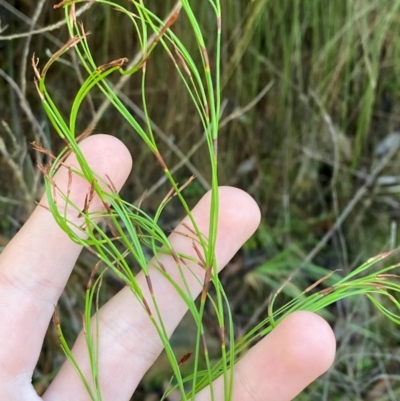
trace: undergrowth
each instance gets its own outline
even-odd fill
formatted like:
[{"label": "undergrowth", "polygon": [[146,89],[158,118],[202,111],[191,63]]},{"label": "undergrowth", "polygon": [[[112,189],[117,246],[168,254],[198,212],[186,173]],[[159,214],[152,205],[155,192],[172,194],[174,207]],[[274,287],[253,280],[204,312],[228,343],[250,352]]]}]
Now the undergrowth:
[{"label": "undergrowth", "polygon": [[[361,263],[372,255],[396,247],[398,205],[396,179],[398,139],[392,135],[397,129],[398,89],[398,62],[399,1],[381,1],[305,2],[256,0],[245,4],[228,2],[183,2],[181,11],[174,3],[131,2],[129,12],[124,11],[125,2],[98,1],[75,20],[71,2],[63,2],[68,33],[57,46],[53,44],[49,63],[43,47],[36,43],[34,64],[39,91],[48,117],[44,117],[34,104],[31,119],[23,100],[35,94],[14,71],[13,54],[20,54],[24,65],[28,65],[25,51],[18,53],[9,42],[2,59],[7,86],[16,81],[21,93],[11,95],[14,106],[2,116],[5,147],[1,147],[4,170],[14,171],[14,184],[20,194],[15,205],[8,189],[2,202],[10,210],[23,210],[22,221],[29,212],[39,188],[37,174],[29,157],[19,169],[25,144],[20,113],[27,113],[35,138],[56,160],[44,170],[51,209],[57,220],[74,240],[92,249],[103,263],[94,273],[86,294],[85,312],[88,346],[93,358],[93,380],[86,383],[96,400],[96,341],[91,335],[89,318],[100,305],[96,301],[96,291],[101,291],[102,279],[111,272],[137,296],[160,332],[174,376],[165,394],[177,387],[184,399],[190,397],[184,382],[200,390],[222,371],[226,378],[226,399],[230,398],[230,366],[241,352],[271,330],[286,315],[296,309],[318,310],[349,295],[370,293],[369,299],[397,324],[397,318],[382,297],[388,288],[397,292],[396,277],[390,275],[380,255],[367,264]],[[209,233],[192,233],[203,260],[197,260],[205,272],[204,292],[198,304],[181,288],[175,288],[187,303],[196,327],[192,372],[181,373],[179,357],[174,353],[153,300],[142,299],[130,266],[124,261],[127,254],[135,256],[137,266],[146,273],[150,250],[154,255],[172,251],[165,233],[166,221],[182,217],[200,194],[213,187],[214,198]],[[337,330],[339,349],[336,367],[305,395],[314,399],[335,399],[333,394],[355,394],[350,399],[362,399],[376,391],[382,399],[395,399],[397,391],[390,374],[397,362],[384,350],[396,343],[395,328],[384,330],[381,318],[368,304],[343,301],[324,311]],[[218,278],[213,254],[218,206],[215,190],[219,183],[242,186],[258,200],[267,222],[236,260],[250,296],[235,294],[235,273]],[[81,134],[88,135],[92,127],[112,132],[105,116],[112,120],[121,115],[120,136],[133,151],[141,151],[135,167],[144,174],[135,181],[134,195],[139,199],[147,186],[157,195],[132,205],[115,193],[112,182],[101,182],[87,165],[77,146]],[[51,178],[67,152],[76,153],[83,172],[70,171],[84,176],[90,187],[87,210],[78,210],[85,225],[71,225],[55,205]],[[208,311],[207,295],[218,319],[212,324],[225,331],[231,347],[227,350],[223,341],[211,361],[199,345],[207,329],[202,315]],[[63,72],[78,77],[67,97],[58,85]],[[102,216],[89,213],[90,198],[95,193],[101,197],[105,208]],[[177,183],[186,181],[192,173],[197,177],[183,192]],[[8,219],[3,231],[12,232],[19,223]],[[185,255],[175,255],[180,267],[185,270]],[[66,317],[61,315],[59,330],[62,339]],[[324,277],[321,287],[303,290]],[[107,227],[96,222],[94,217],[106,217]],[[181,207],[172,206],[172,195],[180,200]],[[222,14],[221,44],[217,21]],[[62,346],[71,359],[67,340]],[[246,314],[254,317],[236,325]],[[386,297],[397,307],[397,297]],[[106,112],[105,101],[115,107]],[[90,237],[86,240],[78,233],[82,230]],[[68,201],[68,193],[56,195]],[[61,140],[50,134],[54,128]],[[165,199],[170,186],[175,190]],[[39,151],[35,161],[43,162]],[[133,73],[129,81],[121,79]],[[209,295],[208,280],[213,283]],[[215,145],[219,134],[218,154]],[[246,305],[238,306],[245,297]]]}]

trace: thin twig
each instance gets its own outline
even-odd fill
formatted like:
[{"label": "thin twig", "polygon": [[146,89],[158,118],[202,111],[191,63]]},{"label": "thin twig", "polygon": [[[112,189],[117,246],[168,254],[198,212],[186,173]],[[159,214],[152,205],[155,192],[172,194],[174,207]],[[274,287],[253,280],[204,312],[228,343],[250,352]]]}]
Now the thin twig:
[{"label": "thin twig", "polygon": [[34,206],[34,199],[24,179],[22,171],[19,167],[17,163],[13,160],[6,147],[4,140],[0,136],[0,153],[3,157],[5,162],[9,167],[11,172],[18,184],[18,185],[22,192],[23,201],[25,209],[29,215]]},{"label": "thin twig", "polygon": [[358,190],[354,196],[344,209],[331,228],[305,258],[301,265],[293,272],[292,277],[298,273],[315,258],[318,253],[323,249],[336,232],[342,225],[347,218],[375,182],[378,176],[387,165],[391,159],[397,152],[400,146],[398,142],[390,151],[375,167],[363,185]]},{"label": "thin twig", "polygon": [[[23,50],[21,59],[20,82],[20,88],[21,92],[25,97],[26,91],[26,74],[30,45],[33,36],[32,34],[27,37]],[[45,5],[46,0],[39,0],[35,10],[34,14],[31,19],[29,32],[31,33],[33,31],[36,24],[40,16],[43,9],[44,3]]]},{"label": "thin twig", "polygon": [[267,94],[274,84],[274,80],[271,80],[257,95],[254,99],[245,106],[244,107],[240,107],[236,109],[220,123],[220,128],[221,128],[226,125],[226,124],[232,120],[240,118],[240,117],[246,113],[251,109]]},{"label": "thin twig", "polygon": [[16,93],[19,100],[20,106],[21,108],[32,125],[36,130],[43,143],[46,148],[50,149],[50,145],[46,136],[41,126],[34,115],[28,102],[24,96],[16,82],[3,70],[0,67],[0,76],[4,78]]},{"label": "thin twig", "polygon": [[[49,32],[60,28],[68,23],[63,19],[54,24],[50,25],[46,27],[40,27],[37,23],[36,26],[39,26],[39,29],[31,31],[9,35],[0,36],[0,41],[6,41],[28,37],[34,35],[42,34],[59,48],[63,43],[53,35],[48,33]],[[11,5],[8,1],[0,0],[0,5],[12,13],[27,24],[30,24],[31,19]],[[90,8],[95,2],[83,5],[76,13],[76,16],[80,16]]]}]

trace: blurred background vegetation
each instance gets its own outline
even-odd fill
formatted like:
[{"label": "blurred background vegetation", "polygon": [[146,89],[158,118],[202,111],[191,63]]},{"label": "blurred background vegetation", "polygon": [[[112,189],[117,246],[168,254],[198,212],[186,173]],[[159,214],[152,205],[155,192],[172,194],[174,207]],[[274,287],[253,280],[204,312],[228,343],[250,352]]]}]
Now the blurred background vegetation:
[{"label": "blurred background vegetation", "polygon": [[[223,7],[223,51],[222,55],[223,111],[220,135],[220,183],[242,188],[254,197],[262,210],[262,223],[257,233],[232,260],[223,273],[223,280],[232,305],[238,337],[267,315],[268,296],[293,276],[282,291],[281,302],[304,289],[331,270],[342,269],[342,275],[377,253],[398,247],[400,200],[399,148],[400,136],[400,0],[221,0]],[[54,0],[0,0],[0,246],[4,247],[25,221],[43,191],[42,178],[36,167],[42,157],[33,151],[29,143],[35,141],[57,153],[63,145],[50,125],[41,106],[33,81],[31,58],[33,52],[44,63],[68,38],[61,10],[53,10]],[[364,298],[343,301],[325,313],[338,339],[338,354],[334,367],[302,395],[298,400],[400,400],[400,332],[375,311]],[[197,179],[185,192],[193,205],[209,187],[210,170],[201,126],[189,98],[169,59],[161,49],[153,54],[147,66],[148,84],[147,91],[148,107],[165,160],[182,183],[193,173]],[[95,125],[95,131],[113,134],[121,138],[132,152],[134,168],[122,194],[129,200],[138,199],[145,190],[150,190],[144,206],[151,214],[169,189],[152,155],[111,108],[106,106],[100,92],[93,91],[80,116],[80,129]],[[88,39],[99,65],[121,57],[134,58],[139,47],[131,23],[119,13],[95,4],[85,3],[85,11],[79,17],[91,33]],[[86,284],[95,261],[90,254],[84,252],[60,301],[59,309],[67,336],[71,342],[81,327],[81,313]],[[71,51],[51,68],[47,80],[49,89],[63,114],[67,115],[84,73]],[[50,327],[34,379],[39,394],[44,390],[63,360],[54,330]],[[149,401],[158,399],[169,373],[162,356],[132,399]],[[130,110],[140,121],[142,110],[139,76],[123,79],[116,74],[111,78]],[[214,24],[206,0],[193,2],[204,33],[213,33]],[[170,203],[162,219],[165,230],[170,230],[183,216],[178,203]],[[190,328],[185,321],[175,335],[176,348],[183,353],[191,347]],[[186,20],[182,15],[172,28],[193,49]],[[176,2],[148,0],[160,17],[167,15]],[[109,279],[104,283],[104,298],[121,289],[119,283]],[[208,43],[212,55],[213,42]],[[210,322],[210,334],[215,329]]]}]

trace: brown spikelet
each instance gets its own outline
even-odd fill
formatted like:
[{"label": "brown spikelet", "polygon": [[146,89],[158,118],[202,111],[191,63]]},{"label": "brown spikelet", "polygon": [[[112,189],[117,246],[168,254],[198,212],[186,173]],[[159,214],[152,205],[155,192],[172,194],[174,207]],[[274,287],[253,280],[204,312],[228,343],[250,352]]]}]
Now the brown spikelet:
[{"label": "brown spikelet", "polygon": [[82,210],[78,215],[78,218],[82,217],[82,216],[88,212],[90,207],[93,202],[95,195],[95,181],[94,179],[91,183],[89,190],[85,197],[84,206]]},{"label": "brown spikelet", "polygon": [[318,294],[323,295],[327,295],[333,292],[334,291],[334,287],[329,287],[327,288],[322,290],[318,292]]},{"label": "brown spikelet", "polygon": [[210,64],[207,49],[204,47],[202,47],[201,50],[204,60],[205,66],[205,70],[208,71],[210,70]]},{"label": "brown spikelet", "polygon": [[121,68],[124,65],[130,61],[126,58],[119,58],[121,59],[114,60],[108,63],[102,65],[97,68],[97,71],[102,72],[103,72],[112,68],[117,67]]},{"label": "brown spikelet", "polygon": [[186,228],[189,232],[196,236],[197,236],[197,235],[193,228],[192,228],[186,223],[184,222],[180,224],[182,225],[182,226]]},{"label": "brown spikelet", "polygon": [[178,8],[169,18],[161,29],[154,42],[156,44],[170,27],[176,22],[179,16],[180,10],[180,8]]},{"label": "brown spikelet", "polygon": [[69,16],[70,22],[71,25],[76,23],[76,11],[75,0],[71,0]]},{"label": "brown spikelet", "polygon": [[205,302],[205,301],[207,297],[209,286],[211,278],[212,268],[210,267],[208,267],[205,272],[205,277],[202,291],[201,296],[201,302]]},{"label": "brown spikelet", "polygon": [[167,271],[164,265],[164,264],[159,261],[158,262],[159,266],[163,272],[167,273]]},{"label": "brown spikelet", "polygon": [[152,313],[148,303],[144,297],[143,296],[142,301],[145,307],[146,311],[150,318],[151,316],[152,318]]},{"label": "brown spikelet", "polygon": [[171,249],[171,255],[176,263],[178,266],[179,264],[179,258],[174,249]]},{"label": "brown spikelet", "polygon": [[149,288],[149,291],[152,296],[154,296],[153,287],[150,276],[149,275],[145,275],[146,280],[148,288]]},{"label": "brown spikelet", "polygon": [[102,261],[98,261],[95,265],[91,273],[87,286],[87,290],[89,290],[91,289],[93,284],[94,278],[99,268]]},{"label": "brown spikelet", "polygon": [[160,164],[164,172],[168,171],[168,169],[164,160],[161,155],[158,151],[154,151],[156,152],[153,152],[157,160]]},{"label": "brown spikelet", "polygon": [[55,327],[59,326],[60,325],[60,321],[59,314],[58,314],[56,306],[55,305],[54,310],[53,316],[52,320]]},{"label": "brown spikelet", "polygon": [[96,251],[91,247],[87,245],[84,245],[84,248],[88,251],[94,255],[99,258],[100,256],[98,252]]},{"label": "brown spikelet", "polygon": [[57,9],[62,7],[67,4],[71,2],[71,0],[65,0],[61,1],[61,2],[54,5],[53,8],[53,9]]},{"label": "brown spikelet", "polygon": [[161,202],[161,204],[163,204],[167,202],[168,200],[172,198],[174,192],[174,188],[171,188],[167,194],[166,195]]},{"label": "brown spikelet", "polygon": [[[53,9],[58,9],[64,7],[66,5],[71,4],[76,2],[76,0],[64,0],[58,3],[53,6]],[[94,2],[98,0],[96,0],[80,0],[80,2]]]},{"label": "brown spikelet", "polygon": [[42,72],[41,77],[45,76],[48,70],[55,60],[58,58],[65,52],[71,48],[75,46],[89,34],[88,32],[85,36],[76,36],[72,37],[57,51],[52,55],[44,67]]},{"label": "brown spikelet", "polygon": [[73,177],[72,173],[72,169],[70,168],[68,168],[68,176],[67,193],[67,198],[69,198],[71,192],[72,184],[72,177]]},{"label": "brown spikelet", "polygon": [[305,293],[309,292],[310,291],[319,285],[319,284],[328,279],[335,273],[341,270],[342,269],[340,269],[329,272],[327,275],[326,275],[307,288],[304,292]]},{"label": "brown spikelet", "polygon": [[174,230],[170,230],[171,233],[177,234],[184,237],[188,238],[192,238],[190,239],[194,240],[188,233],[176,230],[175,228]]},{"label": "brown spikelet", "polygon": [[[186,62],[182,56],[179,50],[176,46],[174,46],[175,50],[175,54],[176,54],[184,70],[189,77],[190,79],[192,76],[192,74]],[[172,54],[171,53],[171,58],[173,58]]]},{"label": "brown spikelet", "polygon": [[83,133],[76,137],[76,142],[79,142],[91,134],[95,128],[96,127],[88,127]]},{"label": "brown spikelet", "polygon": [[190,353],[186,353],[180,360],[178,364],[179,367],[183,365],[186,361],[188,361],[193,354],[192,352],[188,352]]},{"label": "brown spikelet", "polygon": [[109,238],[112,240],[116,240],[121,238],[121,236],[113,221],[112,221],[108,218],[104,220],[111,233],[113,237],[114,238]]},{"label": "brown spikelet", "polygon": [[34,78],[34,84],[38,93],[39,96],[42,102],[46,101],[45,100],[45,98],[39,87],[39,86],[38,82],[36,78]]},{"label": "brown spikelet", "polygon": [[180,188],[179,186],[179,192],[181,192],[196,178],[193,174]]},{"label": "brown spikelet", "polygon": [[112,191],[112,192],[116,193],[118,192],[116,188],[116,187],[111,179],[108,174],[105,174],[106,177],[109,183],[109,187]]},{"label": "brown spikelet", "polygon": [[113,213],[112,209],[109,203],[108,203],[102,199],[101,200],[105,210],[107,211],[108,215],[110,215],[110,217]]},{"label": "brown spikelet", "polygon": [[276,296],[280,294],[285,286],[291,281],[293,277],[292,276],[291,274],[285,281],[278,289],[275,293]]},{"label": "brown spikelet", "polygon": [[384,280],[394,278],[400,278],[400,276],[395,274],[392,274],[387,273],[383,274],[378,274],[375,278],[378,280]]},{"label": "brown spikelet", "polygon": [[40,59],[35,56],[35,53],[33,53],[32,58],[31,60],[33,69],[35,74],[36,79],[39,80],[41,79],[41,75],[39,70],[38,68],[39,60]]},{"label": "brown spikelet", "polygon": [[199,265],[204,269],[206,269],[206,263],[202,254],[196,243],[193,241],[192,245],[199,259]]},{"label": "brown spikelet", "polygon": [[53,180],[49,175],[49,172],[51,167],[51,163],[50,162],[45,164],[39,163],[38,162],[37,166],[40,172],[44,175],[46,179],[55,184]]}]

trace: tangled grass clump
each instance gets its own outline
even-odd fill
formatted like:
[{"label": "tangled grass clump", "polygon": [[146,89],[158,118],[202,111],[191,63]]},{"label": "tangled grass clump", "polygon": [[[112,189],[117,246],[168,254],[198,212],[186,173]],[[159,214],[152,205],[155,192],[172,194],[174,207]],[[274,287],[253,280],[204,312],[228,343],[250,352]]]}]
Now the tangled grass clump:
[{"label": "tangled grass clump", "polygon": [[[56,221],[72,240],[94,253],[99,261],[93,271],[87,287],[84,323],[86,341],[91,363],[91,383],[86,379],[63,336],[62,323],[55,319],[63,350],[77,371],[92,400],[101,400],[98,369],[98,327],[93,315],[99,308],[99,294],[105,272],[113,274],[126,285],[140,302],[157,331],[167,354],[173,374],[163,399],[173,390],[178,390],[183,400],[194,399],[197,392],[208,385],[214,401],[213,381],[222,374],[224,385],[224,400],[232,400],[234,369],[230,369],[250,346],[267,334],[287,315],[297,310],[318,311],[337,301],[350,296],[363,294],[390,319],[398,324],[400,316],[387,307],[381,296],[390,300],[397,310],[400,306],[394,293],[400,292],[400,285],[396,283],[398,276],[393,272],[397,266],[381,267],[376,271],[372,268],[389,255],[383,254],[370,260],[344,277],[333,271],[286,304],[275,310],[274,305],[280,290],[271,299],[268,317],[237,341],[229,301],[219,278],[215,252],[219,208],[218,191],[218,137],[221,112],[221,82],[220,75],[222,15],[219,0],[207,0],[207,5],[213,16],[215,34],[213,44],[207,43],[192,7],[193,0],[180,0],[166,18],[162,19],[141,0],[132,0],[123,5],[113,1],[95,0],[95,6],[110,7],[124,14],[136,30],[141,55],[140,60],[132,63],[125,57],[98,65],[92,55],[89,40],[91,34],[76,18],[76,8],[84,1],[64,0],[54,8],[64,8],[70,39],[42,68],[36,57],[32,59],[38,93],[51,124],[67,146],[58,156],[36,144],[36,149],[46,154],[52,162],[41,166],[45,179],[49,208]],[[201,232],[191,212],[182,190],[193,181],[193,176],[183,185],[179,185],[160,152],[149,114],[146,101],[147,81],[146,68],[154,52],[161,47],[173,64],[189,94],[200,120],[207,145],[211,174],[211,209],[209,217],[209,233]],[[85,100],[95,87],[100,90],[151,152],[172,187],[152,217],[138,204],[133,204],[121,198],[112,181],[100,178],[90,167],[79,147],[79,141],[91,133],[92,127],[79,134],[77,121]],[[179,357],[174,353],[152,285],[149,266],[153,267],[170,282],[187,306],[197,330],[195,350],[191,356]],[[86,77],[75,97],[67,118],[60,113],[46,84],[46,76],[56,61],[69,51],[76,52],[82,66],[86,71]],[[187,227],[197,258],[176,252],[158,223],[164,209],[174,196],[178,198],[194,229]],[[142,104],[145,120],[144,125],[133,116],[109,80],[111,74],[138,75],[141,81]],[[76,175],[87,181],[89,188],[83,209],[71,201],[68,190],[63,193],[52,179],[60,166],[67,167],[71,182]],[[220,360],[213,364],[209,356],[203,318],[207,301],[211,304],[215,314],[220,335]],[[181,19],[185,19],[197,44],[197,53],[192,55],[171,28]],[[203,277],[199,282],[202,288],[199,303],[192,296],[186,279],[189,274],[197,277],[190,267],[193,262],[202,269]],[[183,286],[173,279],[162,264],[164,254],[174,258]],[[146,298],[132,271],[132,259],[145,275],[150,297]],[[64,164],[64,160],[72,151],[80,166],[78,170]],[[193,371],[185,377],[180,367],[190,357],[193,361]],[[104,206],[101,212],[91,213],[90,206],[96,196]],[[315,288],[329,280],[329,286],[316,292]],[[67,218],[67,211],[74,210],[75,220]],[[211,46],[214,50],[210,56],[208,50]]]}]

